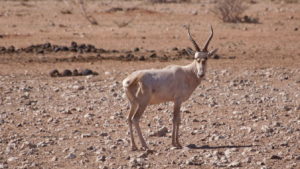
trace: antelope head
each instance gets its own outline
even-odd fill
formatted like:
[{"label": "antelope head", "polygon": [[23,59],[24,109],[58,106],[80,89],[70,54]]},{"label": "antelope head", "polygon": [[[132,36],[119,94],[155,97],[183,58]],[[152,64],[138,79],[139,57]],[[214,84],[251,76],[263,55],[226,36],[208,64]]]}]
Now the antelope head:
[{"label": "antelope head", "polygon": [[196,74],[198,78],[200,78],[204,77],[206,69],[206,63],[208,58],[212,56],[216,53],[218,49],[215,49],[211,51],[208,51],[208,47],[213,37],[213,29],[211,25],[211,33],[202,50],[200,48],[196,42],[191,35],[190,31],[190,27],[189,26],[185,26],[186,30],[187,28],[189,38],[193,45],[194,45],[196,52],[195,50],[194,57],[194,61],[196,65]]}]

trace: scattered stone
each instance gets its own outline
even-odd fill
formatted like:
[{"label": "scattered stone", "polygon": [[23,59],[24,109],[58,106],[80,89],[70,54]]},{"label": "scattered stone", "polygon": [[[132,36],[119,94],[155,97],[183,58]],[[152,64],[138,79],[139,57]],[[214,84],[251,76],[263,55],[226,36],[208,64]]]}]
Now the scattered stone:
[{"label": "scattered stone", "polygon": [[106,156],[104,155],[100,155],[102,156],[97,156],[96,158],[96,162],[102,162],[106,161]]},{"label": "scattered stone", "polygon": [[251,157],[247,157],[241,162],[247,163],[251,163],[252,159]]},{"label": "scattered stone", "polygon": [[52,162],[57,161],[58,161],[58,159],[55,155],[51,160]]},{"label": "scattered stone", "polygon": [[98,73],[89,69],[84,69],[81,71],[80,72],[76,69],[75,69],[72,71],[68,70],[70,69],[65,69],[61,74],[57,69],[53,69],[55,70],[50,71],[49,75],[52,77],[58,77],[73,76],[83,76],[94,75],[98,75]]},{"label": "scattered stone", "polygon": [[228,158],[232,157],[231,156],[232,150],[230,149],[228,149],[224,151],[224,155]]},{"label": "scattered stone", "polygon": [[98,75],[98,73],[93,71],[89,69],[84,69],[80,74],[84,76],[93,75]]},{"label": "scattered stone", "polygon": [[100,165],[99,168],[100,169],[109,169],[109,167],[108,166],[104,166]]},{"label": "scattered stone", "polygon": [[84,133],[86,134],[82,134],[81,137],[82,138],[87,138],[92,136],[92,134],[90,133]]},{"label": "scattered stone", "polygon": [[65,155],[65,159],[75,159],[76,157],[76,155],[72,153],[69,153],[66,157]]},{"label": "scattered stone", "polygon": [[86,113],[84,116],[84,118],[88,119],[92,119],[95,115],[91,113]]},{"label": "scattered stone", "polygon": [[152,58],[156,58],[157,56],[157,54],[155,53],[153,53],[148,57]]},{"label": "scattered stone", "polygon": [[72,87],[74,88],[72,89],[78,90],[82,90],[86,87],[80,85],[76,85]]},{"label": "scattered stone", "polygon": [[139,56],[138,60],[143,61],[145,61],[147,59],[143,56]]},{"label": "scattered stone", "polygon": [[272,155],[270,159],[278,160],[282,160],[282,157],[281,157],[277,155]]},{"label": "scattered stone", "polygon": [[16,157],[10,157],[7,159],[7,162],[11,163],[9,162],[13,162],[19,159]]},{"label": "scattered stone", "polygon": [[72,76],[72,72],[68,69],[65,69],[62,74],[62,76]]},{"label": "scattered stone", "polygon": [[256,162],[257,165],[263,165],[261,166],[265,165],[265,163],[261,161]]},{"label": "scattered stone", "polygon": [[234,111],[232,112],[234,115],[241,114],[243,113],[240,111]]},{"label": "scattered stone", "polygon": [[0,169],[8,169],[8,165],[6,164],[0,163]]},{"label": "scattered stone", "polygon": [[201,122],[197,119],[193,119],[193,122]]},{"label": "scattered stone", "polygon": [[248,127],[244,126],[239,129],[244,130],[246,130],[248,134],[249,133],[250,133],[254,131],[251,127]]},{"label": "scattered stone", "polygon": [[61,76],[61,75],[57,69],[53,69],[55,70],[50,71],[49,75],[52,77],[57,77]]},{"label": "scattered stone", "polygon": [[108,133],[104,132],[103,132],[99,134],[99,136],[103,136],[104,137],[108,136]]},{"label": "scattered stone", "polygon": [[110,149],[117,149],[117,146],[116,145],[112,145],[111,144]]},{"label": "scattered stone", "polygon": [[104,73],[106,76],[110,76],[111,74],[112,73],[107,71]]},{"label": "scattered stone", "polygon": [[73,76],[79,76],[80,75],[77,69],[74,69],[72,73]]},{"label": "scattered stone", "polygon": [[289,111],[292,110],[292,106],[288,105],[286,105],[283,107],[285,111]]},{"label": "scattered stone", "polygon": [[197,156],[194,156],[187,160],[186,163],[188,165],[192,165],[199,166],[203,164],[204,164],[204,163],[199,156],[195,155]]},{"label": "scattered stone", "polygon": [[135,168],[136,167],[140,167],[138,166],[143,167],[141,166],[145,165],[145,161],[141,158],[131,158],[129,162],[129,166]]},{"label": "scattered stone", "polygon": [[193,15],[197,15],[198,13],[199,12],[195,10],[194,12],[193,10],[191,14]]},{"label": "scattered stone", "polygon": [[261,128],[262,131],[266,133],[270,133],[274,131],[273,129],[266,125],[263,125]]},{"label": "scattered stone", "polygon": [[38,142],[36,146],[39,147],[46,147],[48,144],[45,142],[39,142],[39,144]]},{"label": "scattered stone", "polygon": [[145,152],[143,153],[139,155],[138,154],[138,158],[147,158],[149,154],[150,153]]},{"label": "scattered stone", "polygon": [[149,136],[163,137],[167,135],[166,134],[168,133],[168,128],[167,127],[163,127],[161,128],[156,132],[155,132]]},{"label": "scattered stone", "polygon": [[235,161],[231,162],[229,165],[228,163],[228,167],[234,168],[235,167],[241,167],[241,163],[237,161]]}]

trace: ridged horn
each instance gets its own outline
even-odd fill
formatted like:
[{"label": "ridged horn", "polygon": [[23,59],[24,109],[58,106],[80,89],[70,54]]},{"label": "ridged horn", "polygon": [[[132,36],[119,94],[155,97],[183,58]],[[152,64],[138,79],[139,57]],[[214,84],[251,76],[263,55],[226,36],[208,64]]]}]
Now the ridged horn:
[{"label": "ridged horn", "polygon": [[211,24],[210,28],[211,26],[211,34],[206,42],[206,43],[203,49],[203,52],[207,52],[208,50],[208,48],[209,44],[213,37],[213,28]]},{"label": "ridged horn", "polygon": [[200,52],[201,50],[197,43],[196,42],[192,37],[190,33],[190,26],[188,25],[183,26],[186,28],[188,32],[189,38],[193,44],[197,52]]}]

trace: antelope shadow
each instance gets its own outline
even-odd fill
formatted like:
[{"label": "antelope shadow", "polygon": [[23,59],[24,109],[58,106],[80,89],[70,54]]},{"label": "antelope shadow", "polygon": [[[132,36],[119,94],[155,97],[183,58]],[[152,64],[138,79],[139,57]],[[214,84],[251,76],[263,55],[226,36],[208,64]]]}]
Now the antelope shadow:
[{"label": "antelope shadow", "polygon": [[231,148],[247,148],[252,147],[256,147],[259,145],[232,145],[216,146],[212,146],[206,145],[198,146],[194,144],[190,144],[185,147],[187,147],[191,149],[221,149],[228,148],[226,149]]}]

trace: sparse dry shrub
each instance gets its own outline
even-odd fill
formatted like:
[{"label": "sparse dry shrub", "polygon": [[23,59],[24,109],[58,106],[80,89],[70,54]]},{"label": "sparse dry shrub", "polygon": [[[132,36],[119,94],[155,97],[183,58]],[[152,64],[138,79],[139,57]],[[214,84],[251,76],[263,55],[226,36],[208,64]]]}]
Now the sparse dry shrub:
[{"label": "sparse dry shrub", "polygon": [[220,0],[218,1],[217,1],[215,6],[211,11],[219,18],[224,22],[230,22],[234,23],[241,22],[242,20],[242,16],[241,16],[247,8],[247,7],[244,0]]},{"label": "sparse dry shrub", "polygon": [[80,12],[83,17],[89,22],[93,25],[98,25],[98,24],[97,20],[93,17],[87,9],[87,5],[86,0],[64,0],[65,4],[71,8],[70,10],[65,11],[61,11],[62,14],[66,14],[66,12],[70,13],[71,14],[73,9],[75,8],[76,9],[80,9]]},{"label": "sparse dry shrub", "polygon": [[85,0],[79,0],[77,1],[81,10],[81,14],[93,25],[98,25],[98,23],[94,17],[90,14],[88,13],[86,8],[86,4]]}]

